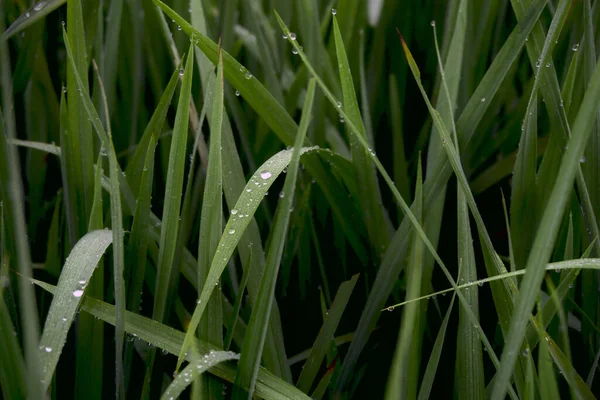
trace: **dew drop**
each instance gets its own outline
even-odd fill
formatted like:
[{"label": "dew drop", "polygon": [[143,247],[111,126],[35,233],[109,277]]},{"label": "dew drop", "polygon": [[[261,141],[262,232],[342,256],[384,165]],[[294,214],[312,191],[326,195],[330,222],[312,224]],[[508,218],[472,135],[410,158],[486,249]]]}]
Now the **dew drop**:
[{"label": "dew drop", "polygon": [[431,26],[434,27],[436,26],[436,24],[435,20],[432,20],[430,23]]},{"label": "dew drop", "polygon": [[232,209],[231,212],[232,215],[236,215],[238,212],[238,210],[236,209]]},{"label": "dew drop", "polygon": [[252,78],[252,75],[248,70],[245,75],[245,78],[248,80]]},{"label": "dew drop", "polygon": [[44,348],[45,352],[49,353],[52,352],[52,348],[48,346],[47,346]]},{"label": "dew drop", "polygon": [[586,161],[586,157],[584,154],[579,160],[580,163],[585,163]]},{"label": "dew drop", "polygon": [[287,34],[283,34],[282,37],[284,40],[287,40],[288,38]]},{"label": "dew drop", "polygon": [[332,10],[332,15],[336,15],[337,13],[337,11],[334,7]]},{"label": "dew drop", "polygon": [[269,179],[272,175],[270,171],[265,170],[260,173],[260,177],[264,180],[265,180]]},{"label": "dew drop", "polygon": [[279,194],[279,198],[284,198],[285,195],[283,191],[282,190]]},{"label": "dew drop", "polygon": [[177,29],[179,31],[183,30],[182,29],[181,26],[178,26]]},{"label": "dew drop", "polygon": [[45,2],[44,1],[37,3],[34,7],[34,11],[39,11],[45,6]]},{"label": "dew drop", "polygon": [[239,97],[240,95],[239,91],[237,89],[235,92],[235,96]]},{"label": "dew drop", "polygon": [[296,55],[298,54],[298,50],[295,48],[293,48],[292,51],[293,54]]},{"label": "dew drop", "polygon": [[572,46],[572,51],[578,51],[579,45],[579,43],[577,43]]},{"label": "dew drop", "polygon": [[235,234],[235,230],[233,229],[231,229],[227,232],[232,235]]},{"label": "dew drop", "polygon": [[485,97],[482,97],[480,101],[483,103],[487,100],[486,99]]},{"label": "dew drop", "polygon": [[84,292],[83,290],[78,290],[80,289],[73,291],[73,293],[72,293],[74,297],[78,298],[82,296]]},{"label": "dew drop", "polygon": [[337,104],[337,108],[341,108],[342,107],[342,103],[338,101]]},{"label": "dew drop", "polygon": [[184,69],[182,68],[180,68],[179,73],[180,76],[183,76],[184,74]]},{"label": "dew drop", "polygon": [[290,32],[289,37],[292,41],[295,41],[297,37],[295,33],[294,32]]}]

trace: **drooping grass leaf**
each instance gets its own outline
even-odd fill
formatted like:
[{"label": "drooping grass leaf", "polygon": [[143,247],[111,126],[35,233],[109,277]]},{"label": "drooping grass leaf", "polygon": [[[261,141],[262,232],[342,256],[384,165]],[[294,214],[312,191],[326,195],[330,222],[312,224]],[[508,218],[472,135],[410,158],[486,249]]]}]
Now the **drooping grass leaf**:
[{"label": "drooping grass leaf", "polygon": [[230,351],[217,351],[211,350],[206,354],[191,361],[177,376],[161,396],[163,400],[173,399],[179,397],[182,392],[188,387],[190,383],[209,369],[218,364],[226,361],[239,359],[239,355]]},{"label": "drooping grass leaf", "polygon": [[74,319],[88,283],[100,259],[113,240],[113,233],[109,230],[96,230],[87,234],[76,244],[64,265],[45,324],[39,347],[39,355],[44,373],[43,380],[44,389],[48,388],[64,346],[68,332]]},{"label": "drooping grass leaf", "polygon": [[3,32],[2,40],[6,40],[20,32],[43,18],[66,2],[66,0],[42,0],[37,2],[27,11],[11,24],[11,25],[7,30]]},{"label": "drooping grass leaf", "polygon": [[[172,354],[177,355],[183,343],[185,334],[151,319],[126,311],[126,331],[134,337],[147,342]],[[308,397],[292,385],[283,381],[261,368],[258,376],[256,388],[256,395],[268,400],[289,399],[308,400]],[[112,325],[115,325],[115,309],[112,305],[90,298],[84,298],[81,309]],[[212,367],[209,372],[229,382],[233,382],[235,377],[236,369],[233,365],[226,363],[221,363]],[[221,350],[205,342],[194,339],[197,350],[202,353],[206,353],[212,350]],[[40,281],[34,281],[35,284],[52,293],[56,292],[56,287]]]}]

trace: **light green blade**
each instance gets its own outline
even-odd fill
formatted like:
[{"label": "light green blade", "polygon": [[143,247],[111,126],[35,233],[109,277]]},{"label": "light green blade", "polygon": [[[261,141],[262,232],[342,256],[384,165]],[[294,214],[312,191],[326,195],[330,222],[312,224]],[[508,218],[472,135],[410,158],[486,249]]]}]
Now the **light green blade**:
[{"label": "light green blade", "polygon": [[44,373],[43,383],[46,390],[49,386],[67,337],[68,332],[75,317],[89,281],[100,259],[114,239],[111,230],[96,230],[87,234],[75,245],[63,267],[53,300],[46,320],[39,347],[39,355]]}]

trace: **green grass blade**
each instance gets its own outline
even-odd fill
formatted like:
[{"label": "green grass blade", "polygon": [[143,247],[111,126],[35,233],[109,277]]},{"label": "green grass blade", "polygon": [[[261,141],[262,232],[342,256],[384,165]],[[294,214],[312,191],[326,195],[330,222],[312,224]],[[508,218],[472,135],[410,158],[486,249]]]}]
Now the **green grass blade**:
[{"label": "green grass blade", "polygon": [[93,167],[94,156],[93,151],[93,139],[90,122],[83,103],[81,91],[88,92],[88,79],[77,81],[77,74],[87,77],[89,62],[85,39],[84,22],[82,12],[82,4],[80,0],[67,2],[67,19],[69,23],[67,33],[69,42],[71,46],[73,62],[67,63],[67,98],[68,120],[68,139],[66,143],[61,143],[62,150],[71,152],[69,168],[73,174],[70,184],[72,189],[70,193],[75,196],[75,222],[77,230],[71,237],[75,242],[86,233],[93,199],[94,176]]},{"label": "green grass blade", "polygon": [[68,332],[75,317],[87,285],[100,259],[113,240],[113,233],[109,230],[96,230],[85,235],[74,247],[64,265],[45,324],[39,347],[39,355],[44,373],[43,384],[46,390],[49,385],[65,343]]},{"label": "green grass blade", "polygon": [[250,247],[250,253],[249,255],[250,259],[246,263],[246,267],[243,272],[242,278],[239,285],[237,295],[233,306],[233,310],[229,319],[230,322],[228,323],[226,336],[224,340],[224,349],[229,349],[231,345],[239,316],[240,308],[241,310],[242,303],[251,269],[252,269],[252,253]]},{"label": "green grass blade", "polygon": [[[117,159],[108,125],[108,135],[103,126],[80,76],[74,58],[69,39],[65,30],[63,28],[63,36],[73,77],[77,85],[77,89],[87,120],[92,122],[94,128],[107,152],[109,164],[111,195],[111,223],[113,239],[113,272],[115,299],[117,318],[115,329],[115,361],[116,365],[115,376],[118,397],[124,397],[123,351],[124,323],[124,314],[126,303],[123,273],[124,269],[124,248],[123,239],[124,233],[123,229],[120,182],[122,175]],[[102,86],[100,86],[101,92],[103,92]],[[104,103],[106,108],[106,100]]]},{"label": "green grass blade", "polygon": [[[419,305],[415,303],[406,307],[403,313],[395,351],[386,387],[386,399],[395,399],[404,398],[409,399],[416,398],[419,372],[419,364],[416,358],[420,352],[421,342],[420,336],[422,315]],[[423,264],[423,244],[416,232],[412,233],[409,261],[407,268],[407,278],[406,299],[419,298],[422,286]],[[414,213],[421,224],[423,217],[423,209],[422,172],[421,161],[419,157],[415,194],[415,204]]]},{"label": "green grass blade", "polygon": [[298,379],[296,386],[305,393],[309,392],[318,373],[324,358],[327,352],[340,320],[358,279],[358,275],[354,275],[352,279],[341,284],[330,308],[326,314],[327,316],[311,349],[308,357],[302,368],[302,371]]},{"label": "green grass blade", "polygon": [[194,381],[206,371],[218,364],[226,361],[239,359],[239,354],[228,351],[214,351],[212,350],[203,356],[191,361],[177,376],[164,392],[161,397],[162,400],[167,400],[179,397],[184,390]]},{"label": "green grass blade", "polygon": [[[7,143],[7,139],[14,138],[14,133],[9,128],[5,134],[4,118],[0,109],[0,154],[4,155],[0,159],[0,198],[2,198],[6,230],[8,234],[6,239],[8,243],[6,247],[14,260],[14,264],[21,275],[27,278],[32,276],[30,252],[28,241],[26,235],[27,231],[23,206],[24,202],[20,172],[20,164],[17,150]],[[35,294],[30,285],[19,280],[20,317],[23,328],[23,344],[27,369],[26,381],[28,398],[37,399],[43,398],[43,387],[40,382],[41,373],[39,369],[40,361],[37,346],[39,342],[39,329]]]},{"label": "green grass blade", "polygon": [[[126,331],[140,340],[145,341],[174,355],[178,354],[184,340],[185,334],[170,327],[153,320],[128,311],[126,311]],[[290,384],[276,377],[266,370],[261,368],[257,380],[256,395],[268,400],[290,399],[295,400],[308,400],[309,397]],[[115,307],[109,304],[87,297],[83,301],[81,309],[110,324],[115,325]],[[229,382],[233,382],[235,378],[236,368],[228,363],[220,363],[211,368],[208,372]],[[194,339],[196,348],[202,353],[206,353],[212,350],[221,350],[205,342]],[[54,294],[57,288],[44,282],[34,280],[33,283]]]},{"label": "green grass blade", "polygon": [[[85,314],[79,316],[76,326],[77,336],[76,368],[75,379],[75,392],[77,397],[83,397],[91,399],[102,399],[102,388],[104,349],[104,323],[95,319],[90,315]],[[102,154],[99,153],[95,174],[94,197],[88,227],[88,232],[103,229],[102,191],[101,180],[103,175],[102,164]],[[86,282],[86,294],[100,300],[104,300],[104,270],[102,258],[97,263],[98,272]]]},{"label": "green grass blade", "polygon": [[169,159],[169,165],[165,190],[163,214],[159,247],[159,254],[153,314],[153,318],[161,321],[166,318],[168,303],[168,294],[175,279],[173,267],[173,260],[175,255],[184,172],[185,153],[188,129],[189,109],[193,73],[194,47],[191,43],[186,62],[182,86],[178,104]]},{"label": "green grass blade", "polygon": [[[235,207],[231,209],[231,215],[226,225],[217,250],[211,264],[210,272],[204,284],[186,334],[186,339],[183,346],[180,350],[178,363],[180,365],[186,350],[188,350],[194,334],[207,303],[219,281],[221,275],[246,229],[250,223],[260,203],[274,181],[290,163],[292,155],[292,150],[283,150],[269,159],[253,174],[236,203]],[[301,155],[315,150],[315,148],[302,148]]]},{"label": "green grass blade", "polygon": [[439,369],[439,363],[444,344],[448,323],[453,310],[453,306],[456,296],[454,293],[449,306],[436,337],[430,357],[425,370],[419,391],[418,400],[426,400],[430,397],[436,373]]},{"label": "green grass blade", "polygon": [[172,74],[167,86],[162,94],[155,110],[145,129],[142,137],[139,142],[133,155],[129,161],[126,171],[127,179],[135,196],[137,196],[142,181],[141,176],[144,171],[144,166],[146,162],[147,152],[152,136],[155,143],[158,141],[167,113],[170,104],[177,85],[181,65],[179,65]]},{"label": "green grass blade", "polygon": [[[148,246],[151,240],[150,233],[151,198],[152,188],[152,183],[154,172],[154,160],[156,144],[155,135],[150,135],[146,154],[146,158],[139,181],[139,186],[130,238],[127,245],[126,254],[127,265],[129,266],[128,286],[127,309],[134,312],[139,312],[141,307],[142,292],[147,262],[147,256]],[[133,343],[127,342],[125,352],[125,362],[126,374],[125,378],[126,390],[128,386],[128,380],[131,369],[133,352]]]},{"label": "green grass blade", "polygon": [[308,87],[301,120],[283,190],[284,197],[279,202],[276,215],[264,273],[259,294],[251,315],[241,353],[239,370],[236,376],[234,398],[251,397],[254,392],[268,325],[269,321],[276,283],[292,208],[301,152],[310,120],[316,84],[315,80],[310,80]]},{"label": "green grass blade", "polygon": [[31,8],[14,21],[10,27],[3,33],[2,40],[6,40],[27,28],[33,24],[39,21],[54,10],[64,4],[67,0],[41,0],[33,5]]},{"label": "green grass blade", "polygon": [[[27,389],[25,385],[25,379],[26,373],[25,362],[21,353],[21,349],[16,336],[16,332],[10,317],[9,311],[5,302],[3,290],[0,290],[0,350],[3,355],[0,359],[0,386],[2,390],[3,398],[8,399],[26,398]],[[2,279],[8,279],[3,276]]]},{"label": "green grass blade", "polygon": [[[205,282],[210,272],[211,263],[223,232],[222,222],[223,218],[223,207],[222,202],[223,194],[222,181],[223,177],[222,166],[222,141],[221,137],[223,121],[224,95],[223,66],[221,56],[217,70],[217,75],[213,92],[209,155],[203,199],[200,225],[198,255],[198,283]],[[209,300],[205,313],[200,321],[199,336],[202,339],[219,347],[223,347],[223,318],[221,306],[221,291],[217,289]],[[222,390],[218,381],[206,376],[202,378],[204,394],[204,398],[218,398]]]},{"label": "green grass blade", "polygon": [[[368,233],[375,253],[379,259],[389,242],[389,235],[385,228],[386,222],[382,206],[381,195],[374,167],[365,148],[358,141],[356,135],[351,134],[349,138],[355,175],[363,187],[358,193],[359,199]],[[359,108],[349,64],[337,20],[334,15],[333,20],[333,30],[343,96],[343,104],[337,104],[338,108],[342,107],[350,120],[357,128],[363,139],[367,139]]]}]

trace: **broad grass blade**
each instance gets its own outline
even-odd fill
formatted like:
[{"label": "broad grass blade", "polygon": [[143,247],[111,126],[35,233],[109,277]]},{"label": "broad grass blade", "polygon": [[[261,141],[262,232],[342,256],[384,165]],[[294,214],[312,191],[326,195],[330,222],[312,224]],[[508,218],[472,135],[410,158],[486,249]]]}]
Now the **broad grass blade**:
[{"label": "broad grass blade", "polygon": [[42,19],[51,12],[65,3],[67,0],[42,0],[37,2],[27,11],[14,21],[10,27],[3,33],[2,40],[6,40]]},{"label": "broad grass blade", "polygon": [[44,373],[43,383],[45,390],[49,386],[67,337],[68,332],[75,317],[89,281],[100,259],[113,240],[113,233],[109,230],[96,230],[87,234],[75,245],[63,267],[59,281],[54,293],[54,297],[45,324],[39,347],[39,355]]}]

